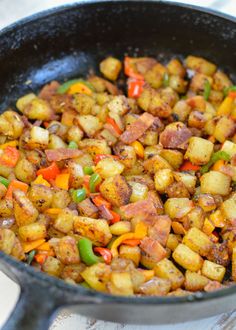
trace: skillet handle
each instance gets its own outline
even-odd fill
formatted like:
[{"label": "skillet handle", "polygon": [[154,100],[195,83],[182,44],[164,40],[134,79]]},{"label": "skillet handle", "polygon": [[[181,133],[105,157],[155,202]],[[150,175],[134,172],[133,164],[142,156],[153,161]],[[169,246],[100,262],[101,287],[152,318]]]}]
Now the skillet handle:
[{"label": "skillet handle", "polygon": [[63,304],[58,302],[46,287],[41,286],[36,283],[24,283],[24,287],[21,287],[21,291],[20,296],[16,305],[14,309],[9,318],[2,328],[2,330],[45,330],[49,328],[50,323],[52,315],[59,306]]}]

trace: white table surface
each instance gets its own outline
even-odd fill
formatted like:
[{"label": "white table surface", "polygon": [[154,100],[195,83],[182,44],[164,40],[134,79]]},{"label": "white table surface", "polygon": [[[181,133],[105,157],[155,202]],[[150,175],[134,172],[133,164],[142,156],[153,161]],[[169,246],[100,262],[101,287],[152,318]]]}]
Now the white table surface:
[{"label": "white table surface", "polygon": [[[70,313],[66,309],[62,309],[58,314],[51,326],[49,330],[122,330],[192,330],[231,330],[236,329],[236,311],[197,321],[163,326],[137,326],[121,324],[116,324],[109,322],[98,321]],[[75,2],[70,0],[0,0],[0,29],[20,18],[24,17],[41,10],[68,3]],[[8,317],[16,302],[20,292],[19,287],[2,273],[0,271],[0,329]],[[222,11],[236,16],[236,0],[183,0],[181,1],[185,3],[191,3],[205,7],[210,6]]]}]

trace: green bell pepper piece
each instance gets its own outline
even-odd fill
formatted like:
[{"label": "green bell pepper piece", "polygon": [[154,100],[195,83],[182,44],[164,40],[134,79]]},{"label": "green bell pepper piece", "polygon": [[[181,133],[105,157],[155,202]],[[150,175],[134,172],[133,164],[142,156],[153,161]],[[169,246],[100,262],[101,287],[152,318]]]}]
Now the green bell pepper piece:
[{"label": "green bell pepper piece", "polygon": [[97,263],[102,262],[102,258],[99,257],[94,254],[92,246],[92,242],[87,238],[83,238],[79,240],[78,245],[80,256],[82,260],[86,265],[90,266]]},{"label": "green bell pepper piece", "polygon": [[200,173],[203,174],[208,172],[210,168],[216,161],[221,160],[229,161],[231,158],[229,154],[228,154],[224,151],[216,151],[211,157],[210,161],[205,165],[201,167]]},{"label": "green bell pepper piece", "polygon": [[96,193],[96,188],[98,184],[100,184],[102,180],[99,174],[95,173],[93,174],[92,174],[90,178],[89,185],[90,192],[94,193],[95,191]]}]

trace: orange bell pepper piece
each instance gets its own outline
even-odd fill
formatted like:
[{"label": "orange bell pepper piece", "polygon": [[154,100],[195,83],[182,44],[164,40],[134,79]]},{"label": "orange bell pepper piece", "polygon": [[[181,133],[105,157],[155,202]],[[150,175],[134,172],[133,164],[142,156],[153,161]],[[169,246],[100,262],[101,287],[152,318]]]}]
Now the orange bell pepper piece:
[{"label": "orange bell pepper piece", "polygon": [[131,98],[138,98],[141,94],[143,90],[144,82],[145,84],[144,80],[135,80],[131,79],[133,80],[128,81],[128,97]]},{"label": "orange bell pepper piece", "polygon": [[181,166],[179,169],[181,171],[198,171],[200,168],[200,166],[192,164],[190,161],[185,161]]},{"label": "orange bell pepper piece", "polygon": [[68,173],[65,173],[57,175],[56,179],[55,180],[55,184],[58,188],[66,190],[70,189],[69,188],[69,184],[70,174]]},{"label": "orange bell pepper piece", "polygon": [[28,190],[28,184],[22,182],[17,180],[12,180],[9,185],[8,188],[7,192],[6,193],[5,198],[10,199],[12,199],[12,194],[14,190],[18,189],[26,193]]},{"label": "orange bell pepper piece", "polygon": [[141,241],[139,240],[141,239],[126,239],[128,240],[124,240],[122,244],[128,245],[132,247],[139,245]]},{"label": "orange bell pepper piece", "polygon": [[108,116],[106,119],[106,122],[112,126],[117,134],[120,135],[122,134],[122,131],[116,123],[115,120]]},{"label": "orange bell pepper piece", "polygon": [[142,75],[136,72],[135,73],[134,62],[135,59],[131,58],[127,56],[126,56],[124,60],[124,71],[125,75],[129,76],[129,77],[137,79],[142,80],[144,79]]},{"label": "orange bell pepper piece", "polygon": [[7,146],[4,150],[2,155],[0,157],[0,164],[10,167],[15,167],[15,166],[17,163],[20,156],[20,154],[18,150],[15,147]]},{"label": "orange bell pepper piece", "polygon": [[111,251],[108,248],[96,247],[95,246],[94,251],[100,254],[103,258],[106,264],[110,264],[112,259],[112,255]]},{"label": "orange bell pepper piece", "polygon": [[45,242],[45,239],[39,239],[34,241],[28,242],[21,242],[21,244],[25,253],[27,253],[34,249],[35,249],[41,245]]},{"label": "orange bell pepper piece", "polygon": [[94,197],[92,197],[93,202],[96,206],[100,206],[102,205],[107,206],[105,207],[109,209],[111,208],[111,204],[107,201],[99,194]]}]

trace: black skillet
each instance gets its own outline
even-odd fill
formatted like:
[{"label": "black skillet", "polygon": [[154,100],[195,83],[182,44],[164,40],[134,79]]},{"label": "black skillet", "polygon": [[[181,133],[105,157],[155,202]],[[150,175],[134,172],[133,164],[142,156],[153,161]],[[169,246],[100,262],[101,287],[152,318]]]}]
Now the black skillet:
[{"label": "black skillet", "polygon": [[[80,1],[76,4],[55,9],[38,14],[14,24],[0,33],[0,107],[3,112],[9,105],[13,106],[18,97],[32,90],[36,91],[43,85],[53,79],[62,81],[68,78],[84,76],[92,67],[95,71],[101,59],[108,55],[112,55],[122,58],[124,54],[153,56],[163,61],[170,59],[172,55],[184,56],[188,54],[200,55],[211,60],[229,73],[236,74],[236,20],[231,17],[192,6],[155,1]],[[16,261],[0,252],[0,269],[21,285],[21,294],[18,302],[3,330],[47,330],[51,316],[56,309],[64,305],[72,311],[94,318],[124,323],[149,324],[173,323],[207,317],[236,308],[236,286],[212,293],[198,293],[185,297],[136,297],[130,298],[107,295],[85,289],[79,286],[72,286],[64,282],[37,271],[21,262]]]}]

